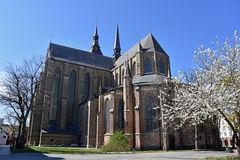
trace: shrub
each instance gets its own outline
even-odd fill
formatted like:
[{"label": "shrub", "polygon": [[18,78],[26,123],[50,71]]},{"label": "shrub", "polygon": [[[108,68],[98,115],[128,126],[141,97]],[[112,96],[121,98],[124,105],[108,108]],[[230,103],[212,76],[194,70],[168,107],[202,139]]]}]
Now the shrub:
[{"label": "shrub", "polygon": [[110,139],[109,143],[105,145],[103,145],[100,149],[104,152],[122,152],[131,151],[131,148],[126,137],[127,136],[125,136],[123,131],[116,131]]}]

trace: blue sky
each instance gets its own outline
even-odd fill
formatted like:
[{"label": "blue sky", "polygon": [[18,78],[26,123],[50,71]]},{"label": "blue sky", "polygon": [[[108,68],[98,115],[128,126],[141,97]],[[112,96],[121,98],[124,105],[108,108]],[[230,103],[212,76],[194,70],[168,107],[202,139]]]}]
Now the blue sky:
[{"label": "blue sky", "polygon": [[141,39],[145,37],[148,33],[152,33],[164,49],[170,55],[172,74],[176,75],[178,70],[187,70],[193,66],[192,59],[193,53],[196,48],[203,44],[209,47],[217,34],[220,39],[224,39],[233,35],[234,30],[240,31],[240,0],[186,0],[182,1],[178,0],[121,0],[117,1],[105,0],[37,0],[9,0],[5,1],[0,1],[0,72],[4,72],[4,67],[8,62],[20,64],[24,59],[28,59],[35,55],[45,55],[50,39],[52,33],[52,42],[84,50],[90,50],[94,28],[97,20],[98,24],[101,48],[104,54],[112,57],[114,37],[117,21],[119,24],[121,45],[123,53]]}]

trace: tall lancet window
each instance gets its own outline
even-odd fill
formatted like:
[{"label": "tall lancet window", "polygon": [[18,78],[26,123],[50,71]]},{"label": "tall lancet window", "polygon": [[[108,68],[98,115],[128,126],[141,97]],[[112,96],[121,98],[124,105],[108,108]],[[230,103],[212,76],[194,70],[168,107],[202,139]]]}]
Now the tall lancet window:
[{"label": "tall lancet window", "polygon": [[159,61],[159,72],[162,74],[166,74],[165,71],[165,64],[161,58]]},{"label": "tall lancet window", "polygon": [[118,84],[118,73],[116,73],[115,78],[115,85],[117,88]]},{"label": "tall lancet window", "polygon": [[76,71],[74,70],[72,70],[70,74],[69,80],[68,83],[68,92],[67,107],[67,122],[68,124],[72,124],[74,118],[75,108],[76,91]]},{"label": "tall lancet window", "polygon": [[100,76],[98,76],[97,81],[97,93],[99,93],[99,89],[101,85],[102,87],[102,77]]},{"label": "tall lancet window", "polygon": [[109,82],[107,76],[105,76],[104,79],[104,86],[107,86],[105,87],[109,86]]},{"label": "tall lancet window", "polygon": [[144,61],[144,73],[149,73],[153,72],[152,61],[150,58],[146,58]]},{"label": "tall lancet window", "polygon": [[124,68],[122,71],[122,79],[121,80],[123,85],[124,73]]},{"label": "tall lancet window", "polygon": [[158,103],[155,97],[150,93],[149,93],[145,96],[144,105],[144,115],[145,127],[145,131],[147,132],[151,132],[155,129],[157,128],[157,123],[158,121],[156,113],[157,112],[156,109],[154,109]]},{"label": "tall lancet window", "polygon": [[123,130],[124,128],[124,106],[123,99],[121,99],[119,100],[118,109],[118,128],[119,130]]},{"label": "tall lancet window", "polygon": [[136,72],[136,64],[134,60],[132,67],[132,76],[135,76]]},{"label": "tall lancet window", "polygon": [[110,100],[108,99],[106,99],[105,104],[104,120],[104,129],[105,133],[110,133],[110,124],[111,126],[110,122],[111,124],[110,119],[110,110],[112,109],[112,105]]},{"label": "tall lancet window", "polygon": [[52,90],[51,105],[49,119],[49,123],[52,124],[57,124],[59,119],[61,106],[61,92],[60,88],[61,78],[61,70],[58,66],[55,70],[53,78]]},{"label": "tall lancet window", "polygon": [[88,72],[85,76],[85,97],[88,99],[90,96],[90,81],[91,79],[89,74]]}]

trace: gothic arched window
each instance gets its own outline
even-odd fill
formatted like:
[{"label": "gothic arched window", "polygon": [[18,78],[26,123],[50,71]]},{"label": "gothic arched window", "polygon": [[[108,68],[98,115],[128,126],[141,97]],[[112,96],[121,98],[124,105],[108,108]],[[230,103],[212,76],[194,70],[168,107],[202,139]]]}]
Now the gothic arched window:
[{"label": "gothic arched window", "polygon": [[151,94],[147,94],[145,97],[144,104],[144,116],[145,126],[145,130],[146,132],[150,132],[157,128],[157,123],[158,121],[156,113],[157,111],[154,109],[152,109],[156,106],[157,102],[156,98]]},{"label": "gothic arched window", "polygon": [[70,73],[70,75],[68,83],[68,92],[67,107],[67,122],[69,123],[73,122],[73,119],[75,111],[75,106],[76,90],[76,71],[74,70],[73,69]]},{"label": "gothic arched window", "polygon": [[124,106],[123,99],[120,99],[118,105],[118,128],[119,130],[123,130],[124,128]]},{"label": "gothic arched window", "polygon": [[53,124],[57,124],[57,123],[59,119],[60,112],[61,106],[61,92],[60,88],[61,78],[61,70],[58,66],[55,70],[53,78],[52,91],[51,107],[50,112],[49,119],[49,123]]},{"label": "gothic arched window", "polygon": [[159,72],[163,74],[165,74],[165,64],[161,58],[159,61]]},{"label": "gothic arched window", "polygon": [[124,68],[122,71],[122,80],[121,78],[123,84],[124,71]]},{"label": "gothic arched window", "polygon": [[82,136],[86,136],[87,134],[87,129],[88,115],[87,117],[88,113],[88,107],[85,105],[80,105],[79,108],[79,126]]},{"label": "gothic arched window", "polygon": [[150,58],[146,58],[144,61],[144,73],[149,73],[153,72],[152,67],[153,69],[152,64],[152,60]]},{"label": "gothic arched window", "polygon": [[110,119],[110,110],[112,109],[112,105],[110,100],[108,99],[106,99],[105,104],[105,108],[104,117],[105,121],[104,122],[104,127],[105,133],[109,133],[110,131],[110,122],[111,124]]},{"label": "gothic arched window", "polygon": [[118,86],[118,73],[116,73],[115,78],[115,86]]},{"label": "gothic arched window", "polygon": [[89,74],[88,72],[85,76],[85,97],[88,99],[90,96],[90,83],[91,79]]},{"label": "gothic arched window", "polygon": [[132,67],[132,75],[133,77],[136,73],[136,64],[134,60]]},{"label": "gothic arched window", "polygon": [[100,84],[102,87],[102,77],[100,76],[98,76],[97,81],[97,93],[99,92]]},{"label": "gothic arched window", "polygon": [[104,86],[108,86],[109,84],[109,82],[107,76],[105,76],[104,79]]}]

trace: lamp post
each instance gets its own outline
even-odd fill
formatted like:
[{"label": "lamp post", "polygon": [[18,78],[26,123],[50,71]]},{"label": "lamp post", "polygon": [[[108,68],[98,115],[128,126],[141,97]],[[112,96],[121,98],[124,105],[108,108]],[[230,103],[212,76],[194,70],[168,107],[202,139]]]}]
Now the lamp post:
[{"label": "lamp post", "polygon": [[38,144],[39,148],[41,146],[42,136],[42,130],[41,128],[40,132],[39,145]]},{"label": "lamp post", "polygon": [[[163,149],[163,151],[167,151],[167,141],[166,137],[167,139],[166,135],[167,137],[166,132],[166,127],[164,119],[164,114],[163,110],[164,110],[163,106],[162,91],[160,87],[159,99],[160,105],[161,119],[162,134]],[[163,94],[165,94],[164,92]]]},{"label": "lamp post", "polygon": [[40,134],[39,145],[38,145],[40,148],[42,141],[42,135],[43,133],[47,133],[47,131],[41,129]]}]

